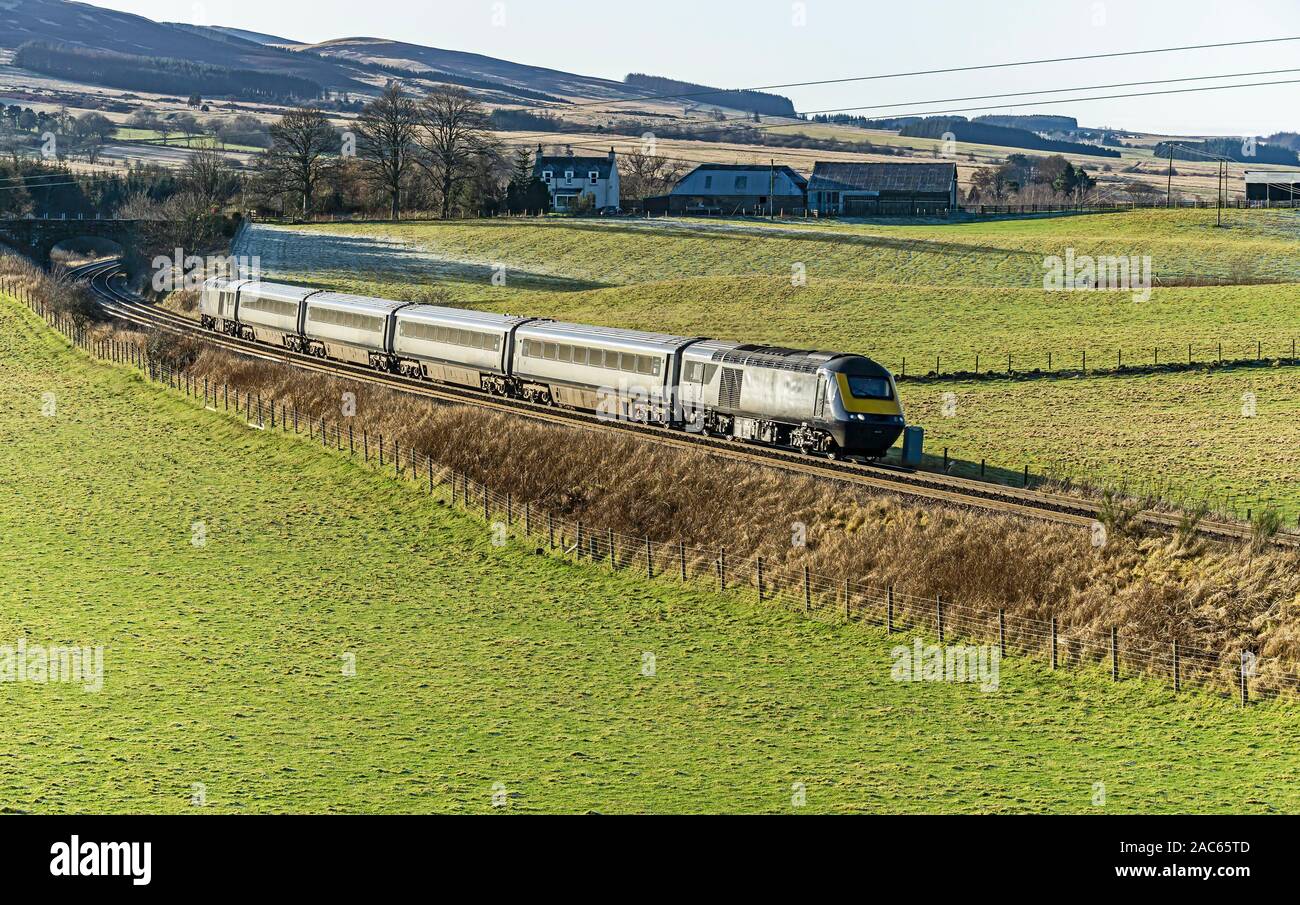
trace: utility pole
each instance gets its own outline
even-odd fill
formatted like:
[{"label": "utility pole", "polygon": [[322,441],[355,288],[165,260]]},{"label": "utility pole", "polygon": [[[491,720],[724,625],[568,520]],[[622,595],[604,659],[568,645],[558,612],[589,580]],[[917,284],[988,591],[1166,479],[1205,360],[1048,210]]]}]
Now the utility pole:
[{"label": "utility pole", "polygon": [[1172,179],[1174,152],[1174,147],[1171,141],[1169,145],[1168,178],[1167,197],[1167,208],[1172,207]]},{"label": "utility pole", "polygon": [[769,205],[769,220],[774,220],[774,202],[775,180],[775,159],[770,159],[770,176]]},{"label": "utility pole", "polygon": [[1224,178],[1224,162],[1220,160],[1219,172],[1218,195],[1218,227],[1222,227],[1222,214],[1224,199],[1223,200]]}]

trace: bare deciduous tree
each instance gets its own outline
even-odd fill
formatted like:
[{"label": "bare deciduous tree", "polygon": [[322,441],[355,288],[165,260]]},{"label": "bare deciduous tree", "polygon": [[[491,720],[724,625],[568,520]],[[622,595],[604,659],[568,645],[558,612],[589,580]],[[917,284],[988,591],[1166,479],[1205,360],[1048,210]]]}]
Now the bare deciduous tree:
[{"label": "bare deciduous tree", "polygon": [[310,213],[313,196],[318,185],[324,178],[330,162],[330,154],[338,149],[338,138],[324,113],[317,108],[303,107],[289,112],[270,129],[272,146],[264,158],[265,173],[287,190],[302,197],[302,212],[304,217]]},{"label": "bare deciduous tree", "polygon": [[403,90],[396,81],[389,83],[380,96],[366,106],[357,120],[355,128],[359,140],[357,148],[358,158],[367,177],[384,189],[390,198],[392,220],[400,219],[403,184],[414,160],[416,148],[415,142],[419,117],[419,106]]},{"label": "bare deciduous tree", "polygon": [[422,152],[418,161],[440,187],[442,217],[450,218],[461,180],[471,169],[477,156],[495,145],[487,126],[484,108],[470,95],[461,89],[451,88],[433,91],[420,104],[420,120],[416,140]]},{"label": "bare deciduous tree", "polygon": [[619,167],[620,189],[622,196],[631,199],[639,199],[668,193],[689,169],[685,163],[658,155],[635,151],[622,156]]},{"label": "bare deciduous tree", "polygon": [[182,177],[186,190],[196,195],[209,208],[223,204],[238,192],[240,185],[239,176],[227,158],[213,151],[200,151],[190,156],[183,170]]}]

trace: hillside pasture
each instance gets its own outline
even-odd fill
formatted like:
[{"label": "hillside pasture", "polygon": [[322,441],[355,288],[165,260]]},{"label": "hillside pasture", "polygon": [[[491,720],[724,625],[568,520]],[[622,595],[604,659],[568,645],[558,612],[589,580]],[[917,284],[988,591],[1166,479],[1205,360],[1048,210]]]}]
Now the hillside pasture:
[{"label": "hillside pasture", "polygon": [[0,808],[9,813],[491,812],[869,812],[1273,813],[1297,811],[1297,714],[1282,704],[1239,710],[1223,699],[1173,695],[1158,683],[1110,681],[1091,672],[1054,673],[1031,662],[1004,661],[996,691],[962,683],[894,681],[895,646],[911,641],[872,628],[815,623],[741,598],[494,546],[488,526],[436,504],[422,491],[324,452],[303,438],[258,430],[72,351],[28,311],[0,301],[0,352],[9,366],[0,391],[0,473],[7,476],[0,530],[18,541],[0,561],[0,643],[104,645],[103,690],[30,682],[3,685],[10,720],[0,758]]}]

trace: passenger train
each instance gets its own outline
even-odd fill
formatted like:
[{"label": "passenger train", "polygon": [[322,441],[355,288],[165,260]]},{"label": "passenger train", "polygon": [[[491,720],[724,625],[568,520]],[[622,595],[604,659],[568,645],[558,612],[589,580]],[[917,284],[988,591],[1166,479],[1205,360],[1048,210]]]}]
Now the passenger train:
[{"label": "passenger train", "polygon": [[721,437],[835,457],[881,458],[900,436],[906,424],[894,377],[884,367],[865,357],[608,328],[386,300],[254,280],[217,277],[205,282],[200,302],[201,322],[207,329],[248,340],[422,380],[483,391],[490,394]]}]

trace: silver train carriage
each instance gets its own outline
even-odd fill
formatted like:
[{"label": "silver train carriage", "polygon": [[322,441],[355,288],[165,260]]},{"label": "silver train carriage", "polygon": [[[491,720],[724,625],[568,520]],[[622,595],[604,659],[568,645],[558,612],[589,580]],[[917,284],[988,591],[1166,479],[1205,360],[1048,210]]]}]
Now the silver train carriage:
[{"label": "silver train carriage", "polygon": [[531,321],[517,328],[512,372],[519,394],[529,401],[597,412],[607,417],[665,424],[680,423],[676,410],[674,389],[678,383],[682,350],[699,340],[695,338],[548,321]]},{"label": "silver train carriage", "polygon": [[414,305],[396,310],[396,328],[391,349],[392,369],[406,376],[486,390],[498,395],[512,395],[511,362],[514,352],[516,328],[535,319],[426,305]]}]

